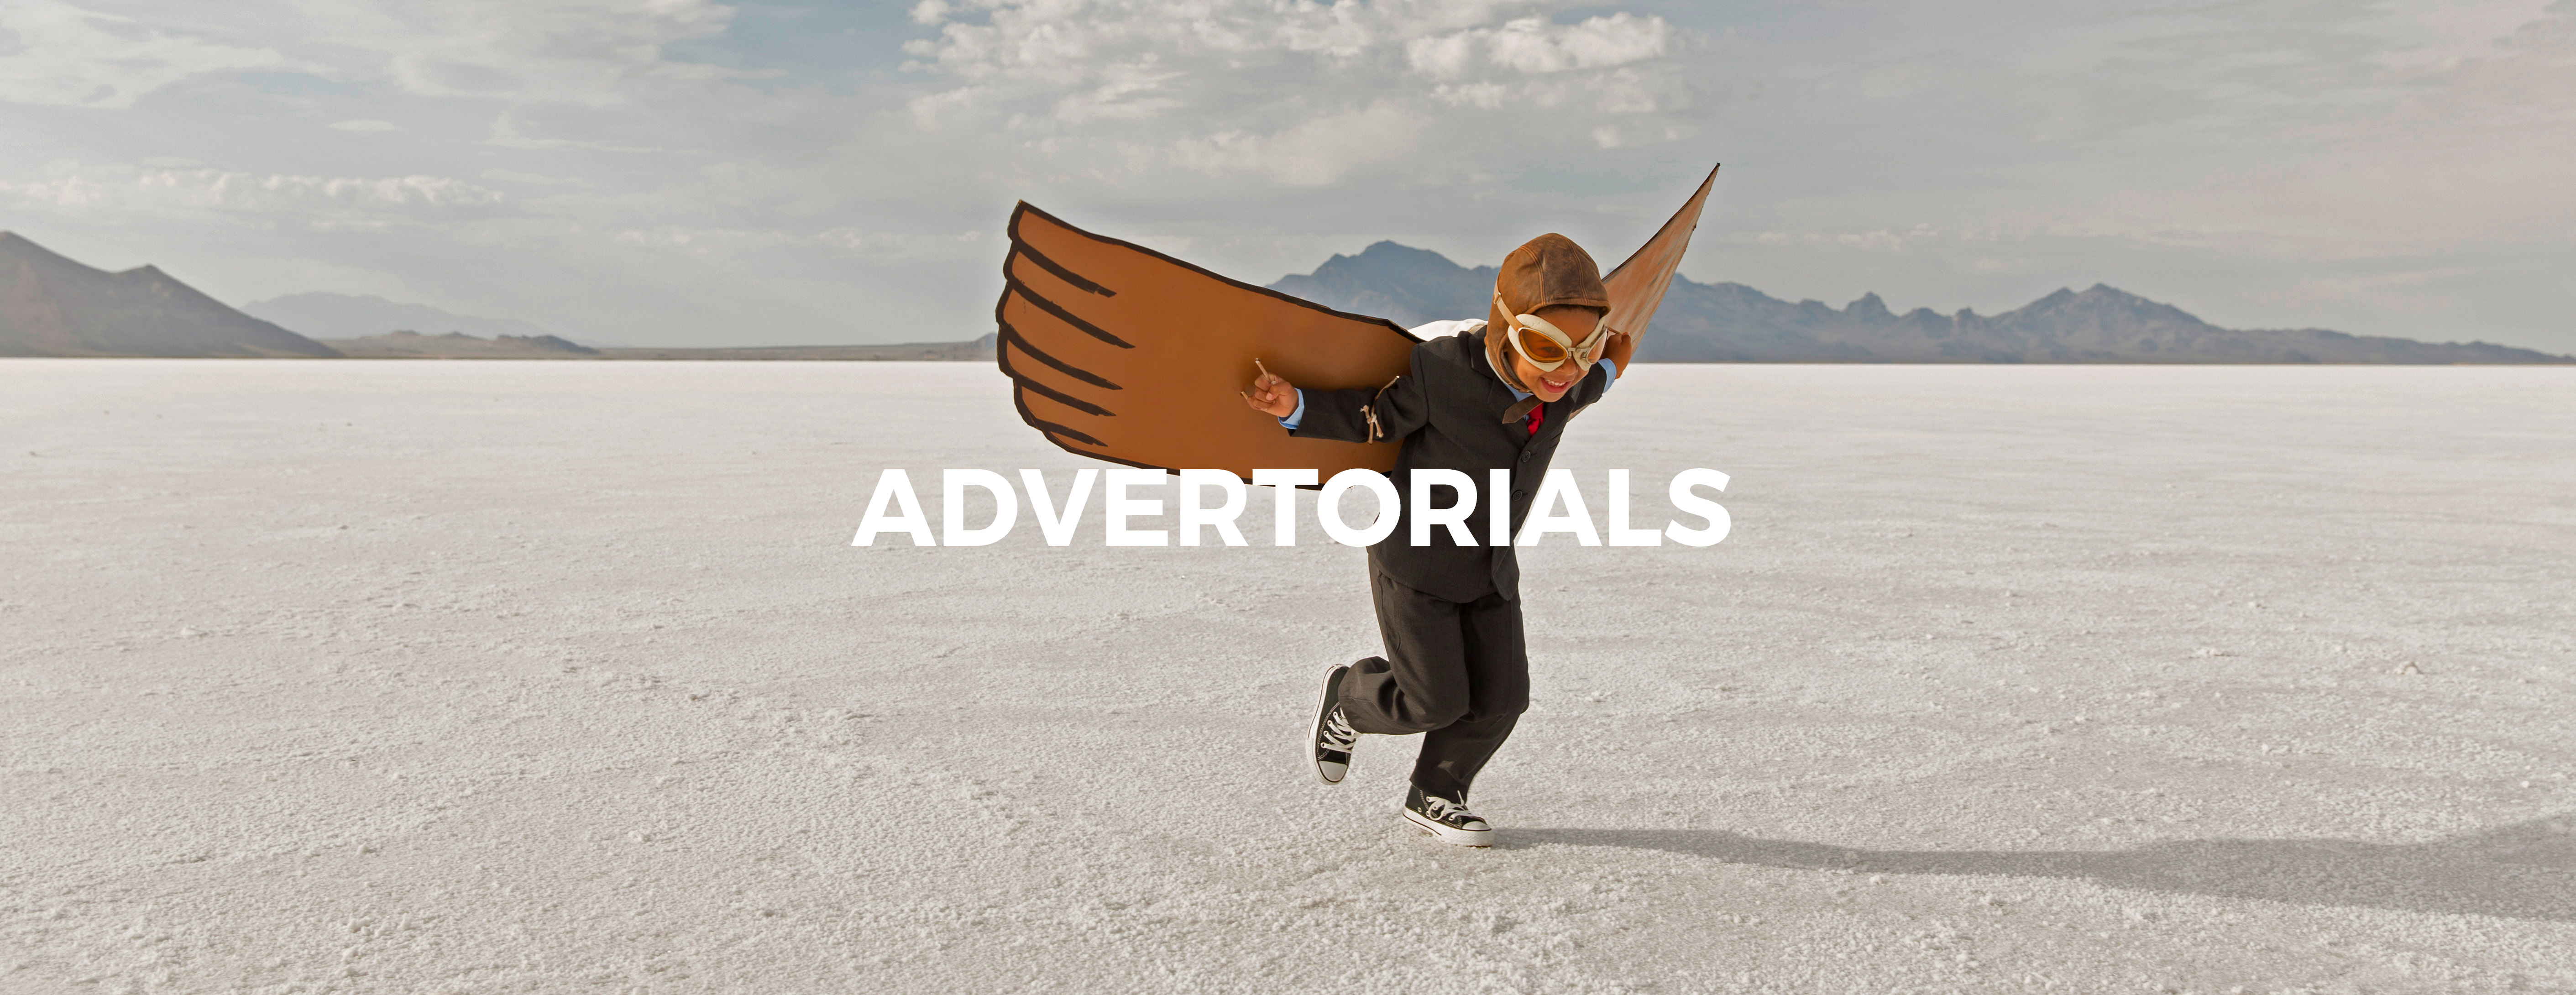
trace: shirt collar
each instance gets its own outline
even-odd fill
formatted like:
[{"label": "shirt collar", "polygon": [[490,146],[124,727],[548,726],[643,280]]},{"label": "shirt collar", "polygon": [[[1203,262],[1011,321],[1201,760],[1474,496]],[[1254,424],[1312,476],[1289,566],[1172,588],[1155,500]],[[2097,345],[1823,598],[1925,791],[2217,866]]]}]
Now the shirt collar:
[{"label": "shirt collar", "polygon": [[[1485,349],[1479,348],[1475,350],[1478,360],[1492,377],[1514,395],[1515,402],[1528,399],[1532,394],[1514,387],[1493,368]],[[1482,320],[1474,323],[1480,327],[1476,330],[1483,334],[1491,334],[1491,329]]]}]

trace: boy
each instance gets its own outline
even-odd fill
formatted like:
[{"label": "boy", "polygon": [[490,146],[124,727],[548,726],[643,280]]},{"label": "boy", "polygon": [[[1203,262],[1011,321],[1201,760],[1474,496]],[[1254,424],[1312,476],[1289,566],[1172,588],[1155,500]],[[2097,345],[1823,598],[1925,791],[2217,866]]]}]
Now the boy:
[{"label": "boy", "polygon": [[[1510,500],[1510,528],[1517,533],[1569,418],[1601,397],[1634,351],[1629,336],[1599,326],[1610,303],[1595,262],[1570,239],[1548,233],[1514,250],[1501,265],[1487,321],[1414,347],[1408,374],[1377,390],[1305,391],[1265,371],[1245,394],[1252,407],[1278,418],[1292,435],[1351,441],[1403,440],[1392,480],[1399,494],[1410,494],[1413,471],[1437,468],[1464,472],[1480,491],[1490,490],[1488,470],[1509,470],[1510,492],[1479,494],[1479,501]],[[1403,812],[1407,820],[1446,843],[1490,846],[1492,827],[1465,808],[1471,781],[1509,734],[1527,703],[1529,682],[1514,548],[1486,534],[1486,514],[1469,514],[1474,544],[1460,545],[1444,527],[1430,531],[1431,545],[1413,546],[1405,519],[1368,553],[1373,601],[1387,655],[1329,668],[1307,746],[1324,782],[1341,782],[1359,734],[1425,734]]]}]

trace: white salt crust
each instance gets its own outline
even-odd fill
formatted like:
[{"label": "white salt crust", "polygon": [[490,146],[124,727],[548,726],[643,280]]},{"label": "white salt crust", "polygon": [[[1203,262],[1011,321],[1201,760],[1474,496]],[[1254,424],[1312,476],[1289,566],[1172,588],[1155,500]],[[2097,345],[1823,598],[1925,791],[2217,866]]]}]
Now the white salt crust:
[{"label": "white salt crust", "polygon": [[1346,784],[1322,787],[1297,752],[1320,665],[1376,651],[1359,554],[1309,530],[1302,548],[1103,549],[1094,519],[1074,548],[1045,548],[1032,523],[985,549],[846,546],[878,469],[1084,467],[1017,423],[1002,377],[982,364],[347,362],[0,360],[0,989],[9,992],[2181,992],[2475,992],[2576,987],[2576,369],[1644,366],[1571,427],[1560,458],[1598,502],[1601,470],[1723,469],[1735,532],[1717,548],[1578,549],[1558,538],[1524,556],[1536,702],[1474,795],[1501,837],[1491,851],[1440,846],[1397,818],[1411,742],[1369,737]]}]

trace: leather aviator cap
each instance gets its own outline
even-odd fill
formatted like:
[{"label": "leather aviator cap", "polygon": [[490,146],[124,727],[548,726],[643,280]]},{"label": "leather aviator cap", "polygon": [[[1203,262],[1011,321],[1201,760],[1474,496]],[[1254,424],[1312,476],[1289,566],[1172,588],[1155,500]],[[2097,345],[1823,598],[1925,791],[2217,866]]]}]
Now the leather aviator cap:
[{"label": "leather aviator cap", "polygon": [[[1506,352],[1510,315],[1534,314],[1542,307],[1564,305],[1589,307],[1606,314],[1612,303],[1594,260],[1574,242],[1561,234],[1547,233],[1513,250],[1500,265],[1495,289],[1501,300],[1501,307],[1490,306],[1484,342],[1488,361],[1505,383],[1522,392],[1532,392],[1518,378]],[[1511,308],[1508,315],[1501,308]]]}]

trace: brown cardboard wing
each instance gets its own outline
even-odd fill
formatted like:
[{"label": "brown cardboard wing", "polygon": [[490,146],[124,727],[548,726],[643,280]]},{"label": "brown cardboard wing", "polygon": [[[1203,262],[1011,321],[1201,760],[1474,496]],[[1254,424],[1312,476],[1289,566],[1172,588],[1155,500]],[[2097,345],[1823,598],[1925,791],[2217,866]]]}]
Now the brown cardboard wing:
[{"label": "brown cardboard wing", "polygon": [[1022,419],[1066,451],[1139,467],[1225,469],[1247,479],[1255,468],[1315,468],[1324,480],[1346,468],[1392,469],[1397,443],[1364,444],[1290,437],[1273,417],[1250,408],[1238,393],[1254,379],[1256,358],[1272,372],[1305,389],[1376,388],[1406,371],[1416,339],[1389,320],[1340,312],[1278,292],[1235,281],[1136,245],[1082,231],[1023,202],[1012,215],[1005,290],[997,306],[997,364],[1015,382],[1015,399]]},{"label": "brown cardboard wing", "polygon": [[1642,247],[1603,278],[1613,307],[1603,323],[1640,341],[1662,300],[1687,249],[1718,171],[1715,166],[1684,206]]}]

